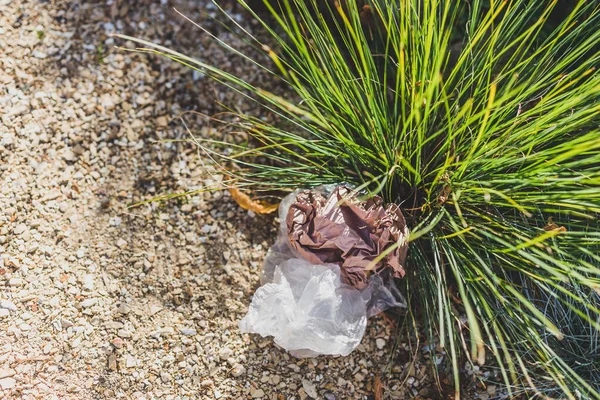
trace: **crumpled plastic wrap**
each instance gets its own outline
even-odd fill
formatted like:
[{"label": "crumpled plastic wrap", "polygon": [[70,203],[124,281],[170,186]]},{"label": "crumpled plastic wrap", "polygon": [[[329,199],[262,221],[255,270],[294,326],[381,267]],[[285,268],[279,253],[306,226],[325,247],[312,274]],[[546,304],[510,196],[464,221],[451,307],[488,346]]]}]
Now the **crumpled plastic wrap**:
[{"label": "crumpled plastic wrap", "polygon": [[358,290],[341,283],[339,267],[334,264],[322,264],[316,265],[302,259],[292,258],[275,267],[273,281],[262,286],[255,293],[248,313],[240,323],[240,329],[244,332],[251,332],[274,337],[274,342],[297,357],[312,357],[323,354],[348,355],[360,342],[365,330],[367,321],[366,304]]},{"label": "crumpled plastic wrap", "polygon": [[[284,198],[279,208],[281,223],[278,239],[267,254],[261,274],[261,286],[254,295],[247,315],[239,323],[242,332],[274,337],[274,342],[297,357],[313,357],[319,355],[348,355],[360,342],[364,334],[367,318],[393,307],[406,307],[405,299],[394,284],[394,277],[404,276],[408,231],[400,209],[395,204],[385,206],[378,196],[362,202],[347,186],[328,186],[308,191],[297,191]],[[377,264],[371,264],[381,252],[397,241],[400,245]]]}]

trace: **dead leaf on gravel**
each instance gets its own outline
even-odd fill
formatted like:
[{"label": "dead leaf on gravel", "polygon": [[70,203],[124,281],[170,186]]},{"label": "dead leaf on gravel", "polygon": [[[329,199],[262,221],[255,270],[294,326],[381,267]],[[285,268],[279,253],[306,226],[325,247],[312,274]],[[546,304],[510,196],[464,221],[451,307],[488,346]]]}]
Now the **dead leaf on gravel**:
[{"label": "dead leaf on gravel", "polygon": [[374,381],[374,396],[375,400],[382,400],[383,398],[383,384],[379,375],[376,375]]},{"label": "dead leaf on gravel", "polygon": [[248,195],[242,192],[236,188],[229,188],[228,190],[232,197],[241,208],[251,211],[258,214],[268,214],[273,212],[277,210],[279,205],[277,204],[273,204],[265,203],[251,199]]}]

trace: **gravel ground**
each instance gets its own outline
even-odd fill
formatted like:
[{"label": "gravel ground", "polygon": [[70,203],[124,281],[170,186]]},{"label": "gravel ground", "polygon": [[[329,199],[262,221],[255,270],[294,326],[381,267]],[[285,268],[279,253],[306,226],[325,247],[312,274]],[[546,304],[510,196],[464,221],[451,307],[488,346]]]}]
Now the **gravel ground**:
[{"label": "gravel ground", "polygon": [[[116,49],[110,34],[116,31],[152,39],[259,80],[264,78],[253,69],[234,61],[198,30],[175,15],[170,6],[176,6],[195,20],[214,26],[197,12],[208,7],[203,0],[162,2],[120,0],[91,2],[0,0],[0,291],[0,398],[13,399],[219,399],[334,399],[433,398],[425,367],[408,363],[409,347],[402,344],[394,351],[394,324],[384,317],[372,318],[362,345],[347,358],[293,359],[268,339],[240,334],[237,327],[258,284],[258,271],[266,250],[275,238],[276,221],[240,210],[226,192],[204,193],[176,201],[128,208],[131,204],[165,193],[177,193],[218,182],[218,170],[204,161],[187,142],[156,142],[188,137],[179,115],[189,109],[213,116],[217,100],[254,113],[253,105],[231,96],[205,78],[166,60]],[[201,115],[187,113],[184,120],[198,135],[221,135],[214,124]],[[385,368],[392,359],[394,368]]]}]

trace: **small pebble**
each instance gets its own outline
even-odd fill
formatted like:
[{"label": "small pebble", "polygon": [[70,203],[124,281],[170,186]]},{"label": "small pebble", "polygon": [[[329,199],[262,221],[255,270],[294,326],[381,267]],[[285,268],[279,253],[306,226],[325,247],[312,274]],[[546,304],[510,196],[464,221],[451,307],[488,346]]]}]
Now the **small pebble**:
[{"label": "small pebble", "polygon": [[117,367],[117,362],[115,354],[111,354],[108,358],[108,368],[111,370],[116,371]]},{"label": "small pebble", "polygon": [[160,116],[155,119],[156,126],[159,127],[167,127],[168,125],[168,121],[167,117],[163,116]]},{"label": "small pebble", "polygon": [[44,52],[38,50],[34,50],[32,53],[32,56],[39,59],[43,59],[47,58],[47,54]]},{"label": "small pebble", "polygon": [[28,324],[24,323],[20,325],[19,324],[19,329],[21,329],[23,331],[28,331],[32,329],[32,326]]},{"label": "small pebble", "polygon": [[132,337],[132,333],[130,331],[123,329],[121,329],[117,331],[117,335],[122,338],[130,338]]},{"label": "small pebble", "polygon": [[94,275],[90,274],[85,274],[82,280],[82,283],[83,289],[90,291],[92,291],[94,288]]},{"label": "small pebble", "polygon": [[136,366],[136,358],[130,354],[128,354],[126,360],[126,367],[128,368],[132,368]]},{"label": "small pebble", "polygon": [[226,346],[219,351],[219,356],[222,360],[226,360],[230,357],[232,356],[233,352],[230,348]]},{"label": "small pebble", "polygon": [[17,235],[20,235],[25,232],[28,231],[27,225],[23,224],[25,223],[20,223],[14,228],[13,233]]},{"label": "small pebble", "polygon": [[235,364],[232,369],[231,372],[231,373],[234,377],[238,377],[242,375],[246,372],[246,370],[244,366],[240,364]]},{"label": "small pebble", "polygon": [[175,331],[174,331],[173,327],[164,327],[160,329],[159,330],[160,334],[166,335],[170,335],[174,334]]},{"label": "small pebble", "polygon": [[19,278],[11,278],[9,281],[9,286],[22,286],[24,283],[23,279]]},{"label": "small pebble", "polygon": [[6,378],[0,379],[0,387],[5,390],[8,390],[14,388],[16,384],[16,380],[13,378],[7,377],[9,378]]},{"label": "small pebble", "polygon": [[197,333],[196,329],[192,328],[183,328],[179,330],[182,334],[187,336],[196,335]]},{"label": "small pebble", "polygon": [[63,152],[63,158],[67,161],[71,162],[75,160],[75,156],[74,152],[68,149]]},{"label": "small pebble", "polygon": [[161,380],[164,382],[162,383],[167,383],[171,381],[172,379],[171,375],[169,373],[165,372],[161,372],[160,374]]},{"label": "small pebble", "polygon": [[203,387],[209,387],[214,386],[214,382],[210,379],[205,379],[199,384]]},{"label": "small pebble", "polygon": [[1,308],[13,311],[17,311],[17,307],[16,306],[12,301],[8,300],[1,300],[0,303],[0,308]]},{"label": "small pebble", "polygon": [[88,298],[90,299],[86,299],[81,302],[80,305],[85,308],[90,307],[94,305],[98,302],[98,299],[96,298]]},{"label": "small pebble", "polygon": [[318,395],[315,385],[311,382],[309,380],[303,379],[302,382],[302,386],[304,389],[307,395],[312,398],[315,399],[319,396]]},{"label": "small pebble", "polygon": [[109,225],[116,227],[120,226],[122,222],[122,218],[120,217],[111,217],[109,220]]},{"label": "small pebble", "polygon": [[10,368],[0,368],[0,379],[14,376],[16,373],[14,369]]}]

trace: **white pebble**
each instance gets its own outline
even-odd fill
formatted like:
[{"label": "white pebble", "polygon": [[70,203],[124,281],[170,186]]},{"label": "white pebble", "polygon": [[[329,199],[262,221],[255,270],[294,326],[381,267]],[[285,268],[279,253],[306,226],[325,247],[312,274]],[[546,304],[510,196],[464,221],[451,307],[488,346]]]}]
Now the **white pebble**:
[{"label": "white pebble", "polygon": [[3,378],[5,379],[0,379],[0,387],[5,390],[12,389],[16,384],[16,380],[13,378]]},{"label": "white pebble", "polygon": [[86,299],[81,302],[81,306],[85,308],[90,307],[97,303],[99,299],[95,298],[89,298],[91,299]]},{"label": "white pebble", "polygon": [[132,334],[128,330],[124,329],[121,329],[117,331],[117,335],[122,338],[131,338]]},{"label": "white pebble", "polygon": [[190,336],[192,335],[196,335],[197,333],[196,329],[192,328],[183,328],[179,331],[184,335]]},{"label": "white pebble", "polygon": [[161,372],[160,375],[161,379],[163,382],[164,383],[168,383],[172,378],[170,374],[166,372]]},{"label": "white pebble", "polygon": [[81,259],[82,258],[85,256],[85,249],[86,248],[82,247],[80,248],[79,248],[76,254],[77,258]]},{"label": "white pebble", "polygon": [[233,355],[233,351],[228,347],[226,346],[219,351],[219,357],[223,360],[225,360]]},{"label": "white pebble", "polygon": [[32,326],[26,323],[22,323],[24,324],[19,325],[19,329],[23,331],[27,331],[31,330]]},{"label": "white pebble", "polygon": [[111,33],[115,31],[115,25],[113,23],[109,22],[105,23],[103,25],[104,30],[108,33]]},{"label": "white pebble", "polygon": [[234,377],[238,377],[244,374],[246,371],[244,366],[240,364],[235,364],[237,365],[234,365],[231,371],[231,373]]},{"label": "white pebble", "polygon": [[47,54],[46,53],[39,50],[35,50],[32,52],[32,56],[39,59],[43,59],[47,58]]},{"label": "white pebble", "polygon": [[19,235],[28,230],[27,225],[23,224],[25,223],[20,223],[14,228],[13,233],[17,235]]},{"label": "white pebble", "polygon": [[20,278],[11,278],[9,281],[9,286],[20,286],[24,284],[23,280]]},{"label": "white pebble", "polygon": [[164,327],[159,330],[161,334],[168,335],[172,335],[174,333],[174,329],[171,327]]},{"label": "white pebble", "polygon": [[135,367],[137,363],[135,357],[129,354],[128,353],[126,360],[126,366],[127,368],[131,368]]},{"label": "white pebble", "polygon": [[94,275],[90,274],[86,274],[82,279],[82,285],[84,289],[89,291],[93,290],[94,286]]},{"label": "white pebble", "polygon": [[302,385],[307,395],[312,398],[315,399],[319,396],[316,389],[313,383],[305,379],[303,380],[302,381]]},{"label": "white pebble", "polygon": [[4,300],[0,301],[0,308],[7,309],[7,310],[16,311],[17,309],[16,305],[12,302],[8,300]]},{"label": "white pebble", "polygon": [[122,218],[120,217],[111,217],[109,220],[109,225],[117,227],[121,225],[122,221]]},{"label": "white pebble", "polygon": [[11,368],[4,368],[0,369],[0,379],[1,379],[14,376],[15,374],[15,370]]}]

